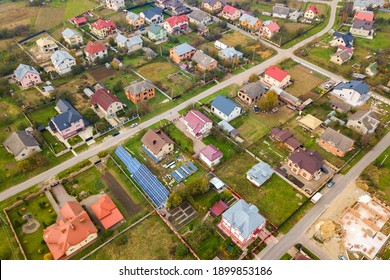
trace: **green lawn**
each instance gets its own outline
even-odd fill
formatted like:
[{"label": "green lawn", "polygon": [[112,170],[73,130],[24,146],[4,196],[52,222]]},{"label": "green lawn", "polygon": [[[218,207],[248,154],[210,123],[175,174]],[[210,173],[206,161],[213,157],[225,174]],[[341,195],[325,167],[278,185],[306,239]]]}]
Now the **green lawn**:
[{"label": "green lawn", "polygon": [[267,135],[270,130],[270,128],[263,122],[259,120],[253,115],[250,113],[246,115],[243,115],[231,121],[230,124],[239,131],[239,136],[245,140],[250,144],[254,143],[261,138],[266,135]]},{"label": "green lawn", "polygon": [[206,97],[200,100],[199,103],[206,103],[206,104],[212,101],[216,96],[221,95],[226,96],[231,98],[236,96],[238,88],[239,87],[235,84],[231,84],[233,85],[230,85],[221,90],[217,91],[217,92]]},{"label": "green lawn", "polygon": [[223,154],[223,159],[224,161],[228,160],[232,157],[237,154],[237,149],[236,145],[235,145],[226,138],[222,140],[223,139],[218,139],[214,137],[212,136],[214,135],[210,135],[202,139],[203,143],[207,145],[212,144],[220,150]]},{"label": "green lawn", "polygon": [[98,5],[97,3],[89,0],[68,0],[66,1],[64,19],[65,20],[78,15],[83,12],[88,10]]},{"label": "green lawn", "polygon": [[54,151],[56,153],[58,153],[66,149],[66,146],[48,131],[46,129],[45,131],[41,132],[41,134],[43,138]]},{"label": "green lawn", "polygon": [[192,140],[187,137],[183,132],[174,125],[172,124],[163,127],[163,131],[180,147],[183,151],[186,151],[192,154],[194,153]]},{"label": "green lawn", "polygon": [[27,113],[27,117],[30,119],[33,124],[47,126],[50,121],[51,118],[58,114],[58,113],[54,108],[53,103],[48,105],[40,108],[36,110],[30,111]]},{"label": "green lawn", "polygon": [[262,160],[267,163],[271,166],[275,168],[280,166],[285,159],[290,154],[286,147],[282,144],[276,142],[274,143],[267,135],[252,145],[246,148],[253,153]]},{"label": "green lawn", "polygon": [[[77,200],[81,200],[88,196],[97,194],[104,190],[106,192],[110,189],[103,183],[100,172],[93,166],[92,167],[81,173],[76,176],[72,177],[70,185],[68,189],[70,189],[75,193],[71,194],[77,196]],[[86,193],[86,197],[80,197],[81,191]],[[77,188],[73,188],[72,184],[77,184]]]},{"label": "green lawn", "polygon": [[[17,207],[8,212],[9,217],[12,223],[20,241],[26,254],[28,259],[33,260],[42,260],[44,255],[50,251],[44,242],[44,244],[40,243],[43,239],[43,229],[55,222],[57,215],[52,208],[48,200],[44,194],[28,201]],[[33,233],[27,234],[23,233],[21,224],[25,223],[23,222],[22,216],[27,213],[31,213],[35,219],[39,221],[41,225],[37,231]]]},{"label": "green lawn", "polygon": [[246,153],[241,153],[223,164],[217,171],[216,174],[222,180],[236,191],[247,201],[254,204],[259,208],[259,212],[277,226],[281,225],[285,221],[308,199],[302,195],[291,186],[276,175],[273,175],[264,185],[259,188],[251,184],[246,178],[246,172],[258,162]]}]

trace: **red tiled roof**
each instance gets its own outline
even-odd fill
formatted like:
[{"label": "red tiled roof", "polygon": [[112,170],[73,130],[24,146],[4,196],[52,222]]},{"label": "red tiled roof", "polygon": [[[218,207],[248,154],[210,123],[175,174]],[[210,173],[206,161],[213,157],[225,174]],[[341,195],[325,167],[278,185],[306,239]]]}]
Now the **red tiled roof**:
[{"label": "red tiled roof", "polygon": [[265,75],[267,75],[271,77],[280,82],[288,75],[288,73],[279,68],[275,66],[271,66],[265,71]]},{"label": "red tiled roof", "polygon": [[353,54],[353,49],[351,48],[345,47],[347,46],[339,45],[338,47],[338,51],[341,50],[346,50],[350,53]]},{"label": "red tiled roof", "polygon": [[111,19],[107,20],[97,19],[99,20],[91,25],[94,29],[95,28],[99,30],[105,28],[116,28],[116,26],[112,20]]},{"label": "red tiled roof", "polygon": [[371,22],[374,21],[374,13],[369,11],[360,11],[356,12],[356,13],[354,17],[354,20],[358,19],[359,20],[367,21]]},{"label": "red tiled roof", "polygon": [[213,205],[210,209],[210,210],[214,215],[218,217],[219,216],[226,210],[229,208],[227,204],[221,200],[218,201],[218,202]]},{"label": "red tiled roof", "polygon": [[203,154],[206,158],[212,162],[222,157],[223,155],[223,153],[217,148],[212,144],[211,144],[207,146],[200,151],[200,154]]},{"label": "red tiled roof", "polygon": [[85,23],[87,23],[87,19],[84,17],[73,17],[75,18],[71,18],[71,22],[72,21],[77,24],[79,25]]},{"label": "red tiled roof", "polygon": [[238,9],[230,5],[225,5],[223,9],[224,12],[230,15],[233,15],[237,10]]},{"label": "red tiled roof", "polygon": [[92,55],[93,54],[98,53],[102,51],[107,50],[107,47],[100,43],[96,42],[89,41],[86,46],[85,45],[84,51]]},{"label": "red tiled roof", "polygon": [[286,146],[287,145],[288,145],[294,149],[295,149],[299,148],[302,144],[299,141],[292,137],[291,137],[289,138],[285,141]]},{"label": "red tiled roof", "polygon": [[323,159],[316,150],[304,150],[299,148],[289,156],[289,158],[292,162],[308,172],[312,175],[318,171],[322,167],[324,163]]},{"label": "red tiled roof", "polygon": [[198,134],[205,124],[212,121],[202,113],[200,111],[196,110],[190,110],[184,118],[184,119],[187,123],[187,124],[192,130],[194,134]]},{"label": "red tiled roof", "polygon": [[95,214],[102,224],[105,229],[109,229],[110,228],[124,219],[123,215],[120,212],[112,200],[108,195],[105,195],[96,202],[95,204],[91,205],[91,208]]},{"label": "red tiled roof", "polygon": [[106,111],[107,111],[111,104],[115,102],[119,102],[122,103],[116,96],[109,91],[103,88],[99,89],[93,94],[91,101],[92,106],[93,105],[97,104],[101,107]]},{"label": "red tiled roof", "polygon": [[279,25],[275,22],[271,21],[264,27],[268,28],[271,33],[273,33],[279,31],[280,29]]},{"label": "red tiled roof", "polygon": [[318,10],[316,6],[314,5],[309,6],[306,10],[306,12],[310,10],[314,12],[313,13],[317,15],[318,14]]},{"label": "red tiled roof", "polygon": [[46,228],[43,232],[43,238],[47,244],[48,247],[54,258],[54,259],[58,259],[65,255],[66,252],[70,247],[78,244],[87,238],[91,233],[97,233],[97,230],[86,212],[77,201],[71,201],[64,204],[60,211],[62,218],[52,225]]},{"label": "red tiled roof", "polygon": [[167,19],[166,20],[171,27],[175,27],[174,26],[183,22],[188,22],[188,17],[185,15],[181,15],[179,16],[173,16]]}]

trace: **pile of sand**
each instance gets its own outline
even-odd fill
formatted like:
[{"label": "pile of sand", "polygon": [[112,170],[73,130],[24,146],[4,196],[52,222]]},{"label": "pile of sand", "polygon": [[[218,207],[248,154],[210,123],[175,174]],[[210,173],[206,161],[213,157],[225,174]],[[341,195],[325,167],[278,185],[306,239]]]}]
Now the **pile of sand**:
[{"label": "pile of sand", "polygon": [[316,225],[317,233],[315,234],[316,238],[322,241],[323,242],[329,241],[331,239],[336,235],[337,229],[337,225],[331,220],[324,220],[326,221],[321,221]]}]

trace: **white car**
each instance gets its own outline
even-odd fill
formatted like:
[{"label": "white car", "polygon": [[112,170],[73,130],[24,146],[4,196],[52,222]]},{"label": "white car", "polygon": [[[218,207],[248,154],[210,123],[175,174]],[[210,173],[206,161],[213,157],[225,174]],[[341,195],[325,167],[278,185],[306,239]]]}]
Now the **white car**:
[{"label": "white car", "polygon": [[133,123],[133,125],[132,123],[130,127],[133,128],[137,126],[139,124],[137,123]]}]

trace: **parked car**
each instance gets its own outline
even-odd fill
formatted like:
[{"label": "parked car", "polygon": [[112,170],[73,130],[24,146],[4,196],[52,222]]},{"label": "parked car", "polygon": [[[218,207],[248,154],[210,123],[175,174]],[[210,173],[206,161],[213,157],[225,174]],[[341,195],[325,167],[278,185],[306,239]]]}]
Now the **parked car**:
[{"label": "parked car", "polygon": [[133,128],[137,126],[139,124],[137,123],[133,123],[133,125],[132,123],[130,127]]},{"label": "parked car", "polygon": [[333,180],[332,180],[328,182],[327,185],[330,189],[335,183]]},{"label": "parked car", "polygon": [[333,83],[331,82],[327,82],[325,85],[324,89],[327,90],[331,89],[333,87]]},{"label": "parked car", "polygon": [[120,133],[121,132],[117,131],[113,133],[112,134],[113,138],[114,137],[120,134]]},{"label": "parked car", "polygon": [[326,174],[330,173],[329,172],[325,167],[321,167],[321,171]]}]

